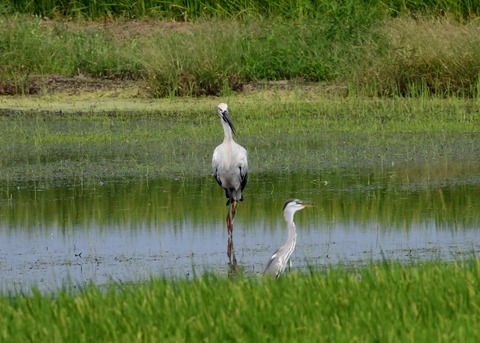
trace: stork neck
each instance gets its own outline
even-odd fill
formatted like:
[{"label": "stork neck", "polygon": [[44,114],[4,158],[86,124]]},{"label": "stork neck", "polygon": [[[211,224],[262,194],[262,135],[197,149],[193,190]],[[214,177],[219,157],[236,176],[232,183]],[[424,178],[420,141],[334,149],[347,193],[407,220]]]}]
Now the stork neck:
[{"label": "stork neck", "polygon": [[222,123],[224,131],[224,141],[232,140],[232,131],[230,127],[227,123],[222,120]]}]

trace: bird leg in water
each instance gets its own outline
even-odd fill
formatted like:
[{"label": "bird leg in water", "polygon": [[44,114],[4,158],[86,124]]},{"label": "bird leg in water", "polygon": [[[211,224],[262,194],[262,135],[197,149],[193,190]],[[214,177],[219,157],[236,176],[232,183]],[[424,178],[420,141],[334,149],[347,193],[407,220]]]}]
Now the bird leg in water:
[{"label": "bird leg in water", "polygon": [[226,219],[227,227],[229,235],[230,236],[232,235],[233,231],[233,226],[236,210],[237,205],[237,201],[234,200],[228,207],[228,211]]},{"label": "bird leg in water", "polygon": [[232,236],[233,228],[233,222],[230,216],[230,207],[227,213],[226,220],[226,221],[229,238],[230,237]]}]

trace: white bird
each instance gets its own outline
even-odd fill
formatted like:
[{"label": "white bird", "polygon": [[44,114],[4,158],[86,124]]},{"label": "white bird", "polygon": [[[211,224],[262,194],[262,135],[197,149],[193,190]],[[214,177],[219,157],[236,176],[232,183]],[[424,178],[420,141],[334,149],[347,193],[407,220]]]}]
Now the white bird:
[{"label": "white bird", "polygon": [[277,277],[286,272],[286,267],[291,265],[291,256],[295,248],[297,235],[296,232],[296,227],[294,221],[293,222],[295,212],[307,207],[314,207],[310,204],[298,199],[288,199],[283,208],[284,218],[287,224],[288,230],[288,235],[286,243],[275,251],[271,257],[265,269],[264,274],[271,275]]},{"label": "white bird", "polygon": [[[229,206],[227,217],[227,224],[229,235],[232,231],[232,221],[236,213],[237,202],[243,200],[242,192],[246,185],[248,174],[248,169],[247,150],[233,140],[233,134],[236,132],[229,116],[228,107],[226,103],[221,103],[216,107],[222,124],[224,132],[224,139],[222,143],[215,148],[212,160],[212,172],[219,185],[224,189],[227,199],[227,206]],[[230,219],[230,204],[232,209],[232,219]]]}]

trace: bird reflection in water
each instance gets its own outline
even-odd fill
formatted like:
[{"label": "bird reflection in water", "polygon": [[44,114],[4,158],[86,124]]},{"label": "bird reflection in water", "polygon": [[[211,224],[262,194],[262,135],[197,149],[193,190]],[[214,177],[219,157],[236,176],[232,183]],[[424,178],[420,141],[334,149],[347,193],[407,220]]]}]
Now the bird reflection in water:
[{"label": "bird reflection in water", "polygon": [[237,260],[235,255],[234,244],[232,235],[228,235],[227,255],[229,259],[228,266],[229,264],[229,276],[236,275],[239,271]]}]

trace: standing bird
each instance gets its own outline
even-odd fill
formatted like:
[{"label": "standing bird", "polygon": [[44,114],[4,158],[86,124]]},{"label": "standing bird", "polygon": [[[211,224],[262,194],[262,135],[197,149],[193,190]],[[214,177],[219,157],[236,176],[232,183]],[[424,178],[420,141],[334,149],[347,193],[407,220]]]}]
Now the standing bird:
[{"label": "standing bird", "polygon": [[310,204],[298,199],[288,199],[283,208],[284,218],[287,224],[288,230],[288,235],[286,243],[275,251],[268,263],[264,272],[266,274],[278,277],[282,274],[284,274],[287,266],[291,267],[291,262],[290,258],[295,248],[296,242],[296,227],[293,220],[295,212],[307,207],[314,207]]},{"label": "standing bird", "polygon": [[[235,130],[228,113],[228,107],[226,103],[221,103],[216,107],[222,124],[224,132],[224,139],[222,144],[218,145],[214,151],[212,161],[212,172],[219,185],[224,189],[227,199],[227,206],[229,206],[226,220],[229,235],[231,236],[233,228],[233,220],[236,212],[237,202],[243,200],[242,190],[246,187],[248,171],[247,151],[233,140],[233,136]],[[230,219],[230,212],[233,214]]]}]

